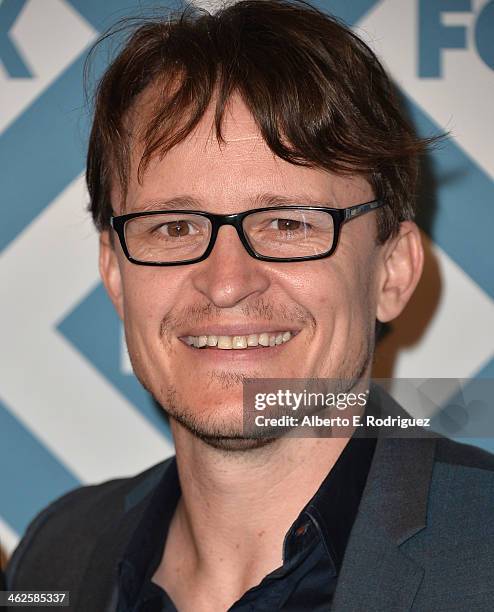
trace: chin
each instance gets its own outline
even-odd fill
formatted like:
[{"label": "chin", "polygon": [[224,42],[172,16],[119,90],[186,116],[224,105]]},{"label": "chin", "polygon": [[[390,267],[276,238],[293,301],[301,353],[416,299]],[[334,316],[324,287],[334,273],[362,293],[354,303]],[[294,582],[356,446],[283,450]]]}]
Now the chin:
[{"label": "chin", "polygon": [[234,437],[229,437],[219,434],[217,435],[190,427],[186,421],[177,421],[178,423],[206,445],[217,450],[227,453],[243,453],[269,447],[279,442],[279,437],[273,437],[245,438],[240,436]]}]

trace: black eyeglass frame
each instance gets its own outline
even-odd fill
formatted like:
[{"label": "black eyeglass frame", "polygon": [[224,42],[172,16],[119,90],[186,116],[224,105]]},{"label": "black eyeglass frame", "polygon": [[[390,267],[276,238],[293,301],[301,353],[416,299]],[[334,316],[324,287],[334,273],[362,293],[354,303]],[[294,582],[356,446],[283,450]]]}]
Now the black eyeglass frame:
[{"label": "black eyeglass frame", "polygon": [[[127,259],[133,264],[149,266],[166,266],[187,265],[205,260],[210,254],[215,244],[219,228],[228,224],[235,228],[242,244],[249,255],[257,260],[275,262],[295,262],[322,259],[331,256],[337,248],[342,225],[349,221],[383,206],[383,201],[377,199],[364,203],[355,205],[342,209],[317,206],[299,206],[293,205],[257,208],[237,213],[225,215],[193,210],[167,210],[135,212],[111,217],[110,224],[117,234],[123,251]],[[329,250],[322,254],[291,258],[280,258],[261,255],[254,250],[246,237],[243,227],[243,220],[251,214],[274,210],[296,210],[319,211],[329,213],[333,219],[334,231],[333,244]],[[174,262],[147,262],[134,259],[130,254],[127,247],[125,236],[125,225],[129,220],[140,217],[159,215],[167,213],[190,214],[202,216],[208,219],[211,224],[211,234],[208,246],[201,256],[193,259]]]}]

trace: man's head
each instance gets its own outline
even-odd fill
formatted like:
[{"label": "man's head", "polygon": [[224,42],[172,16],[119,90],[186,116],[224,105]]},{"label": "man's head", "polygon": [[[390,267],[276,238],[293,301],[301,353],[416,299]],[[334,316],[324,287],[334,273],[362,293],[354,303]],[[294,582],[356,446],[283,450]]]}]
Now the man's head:
[{"label": "man's head", "polygon": [[[236,449],[242,421],[242,380],[246,377],[281,378],[339,378],[352,381],[369,374],[376,320],[389,321],[400,313],[414,289],[421,273],[422,255],[417,227],[413,224],[417,156],[424,148],[402,115],[391,84],[371,50],[335,20],[302,3],[273,0],[247,0],[212,15],[189,10],[178,19],[147,22],[138,28],[100,82],[88,157],[87,177],[93,217],[101,235],[101,272],[107,290],[125,325],[128,348],[137,377],[171,416],[211,444]],[[210,256],[196,263],[161,267],[136,265],[127,259],[110,226],[110,217],[148,210],[184,209],[229,215],[256,208],[289,205],[344,208],[379,199],[383,206],[342,226],[337,247],[331,257],[297,262],[261,261],[248,254],[233,226],[221,227]],[[228,336],[276,337],[284,334],[288,341],[274,346],[241,349],[201,348],[189,344],[190,338]]]}]

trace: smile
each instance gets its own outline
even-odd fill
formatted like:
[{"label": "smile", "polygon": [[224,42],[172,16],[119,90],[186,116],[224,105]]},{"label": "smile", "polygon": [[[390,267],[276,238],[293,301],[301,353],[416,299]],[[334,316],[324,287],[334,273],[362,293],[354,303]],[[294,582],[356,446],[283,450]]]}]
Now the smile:
[{"label": "smile", "polygon": [[214,348],[226,350],[235,350],[262,347],[271,347],[289,342],[295,334],[289,331],[279,332],[263,332],[259,334],[239,335],[211,335],[187,336],[181,339],[188,345],[195,348]]}]

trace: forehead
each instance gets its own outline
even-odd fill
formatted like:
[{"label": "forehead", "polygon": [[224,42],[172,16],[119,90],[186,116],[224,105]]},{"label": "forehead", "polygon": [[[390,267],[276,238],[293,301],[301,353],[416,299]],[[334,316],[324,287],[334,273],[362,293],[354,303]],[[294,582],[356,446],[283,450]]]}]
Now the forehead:
[{"label": "forehead", "polygon": [[[240,96],[234,94],[229,101],[223,117],[222,128],[223,143],[218,142],[214,126],[215,99],[209,106],[195,129],[183,140],[162,157],[153,156],[139,182],[137,178],[137,170],[143,151],[143,144],[135,141],[132,148],[130,177],[125,208],[125,212],[147,208],[158,207],[160,201],[173,198],[191,198],[200,206],[213,212],[236,212],[261,205],[264,194],[294,199],[294,203],[323,204],[340,207],[372,199],[372,192],[366,180],[359,176],[338,176],[318,168],[309,168],[288,163],[275,155],[266,144],[253,117]],[[141,125],[146,121],[146,98],[139,101],[144,112],[135,112],[134,117],[140,117]]]}]

